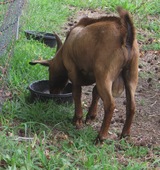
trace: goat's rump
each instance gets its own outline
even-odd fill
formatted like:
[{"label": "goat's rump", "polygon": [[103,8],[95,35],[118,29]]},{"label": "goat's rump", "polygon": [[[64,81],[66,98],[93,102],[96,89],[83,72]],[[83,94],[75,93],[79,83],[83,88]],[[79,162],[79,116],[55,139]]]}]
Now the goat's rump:
[{"label": "goat's rump", "polygon": [[[109,25],[113,23],[113,25],[117,25],[117,30],[118,28],[121,33],[121,36],[126,36],[126,40],[127,41],[123,42],[122,38],[121,41],[123,44],[124,42],[127,48],[132,48],[133,43],[135,38],[135,28],[134,28],[132,20],[128,12],[120,7],[117,7],[117,11],[118,11],[120,17],[112,16],[104,16],[97,18],[91,18],[87,17],[83,18],[72,28],[68,34],[66,40],[74,28],[81,27],[85,28],[86,27],[93,25],[98,26],[103,25],[99,23],[104,23],[102,24],[108,23]],[[100,39],[99,37],[96,39]],[[95,35],[94,33],[93,35]],[[100,34],[99,35],[100,37]]]}]

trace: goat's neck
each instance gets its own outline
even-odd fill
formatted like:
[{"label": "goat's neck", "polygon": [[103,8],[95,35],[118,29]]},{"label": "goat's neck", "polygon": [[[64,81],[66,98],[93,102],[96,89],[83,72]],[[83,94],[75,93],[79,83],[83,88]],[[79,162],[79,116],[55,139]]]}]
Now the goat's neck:
[{"label": "goat's neck", "polygon": [[53,63],[52,64],[56,73],[59,75],[66,75],[67,73],[67,72],[63,63],[62,52],[62,50],[59,50],[56,55],[53,59],[52,61]]}]

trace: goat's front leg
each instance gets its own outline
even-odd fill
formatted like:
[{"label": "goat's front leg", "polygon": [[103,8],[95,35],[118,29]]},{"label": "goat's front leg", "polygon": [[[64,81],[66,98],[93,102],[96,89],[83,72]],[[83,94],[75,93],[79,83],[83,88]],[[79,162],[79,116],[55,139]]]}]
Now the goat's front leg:
[{"label": "goat's front leg", "polygon": [[92,122],[90,121],[92,121],[96,118],[97,114],[97,107],[99,98],[100,98],[98,93],[96,85],[95,85],[92,92],[92,102],[87,115],[86,118],[85,124],[86,123],[87,124]]},{"label": "goat's front leg", "polygon": [[75,114],[73,119],[73,123],[77,126],[75,127],[78,128],[78,129],[82,127],[83,123],[82,119],[83,117],[82,107],[81,102],[81,86],[77,85],[75,85],[77,86],[73,85],[73,97],[75,105]]}]

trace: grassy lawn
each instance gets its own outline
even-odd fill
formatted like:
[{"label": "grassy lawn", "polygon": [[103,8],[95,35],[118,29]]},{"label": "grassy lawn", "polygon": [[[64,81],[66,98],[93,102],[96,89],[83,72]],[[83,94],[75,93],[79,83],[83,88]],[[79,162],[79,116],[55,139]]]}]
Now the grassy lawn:
[{"label": "grassy lawn", "polygon": [[[158,166],[159,161],[156,156],[155,159],[147,161],[146,157],[150,151],[151,148],[140,146],[135,146],[128,143],[123,140],[115,141],[107,140],[103,146],[96,146],[92,143],[98,133],[90,126],[86,126],[80,130],[76,130],[71,121],[75,107],[71,104],[58,105],[50,101],[46,103],[40,102],[29,103],[27,100],[29,93],[27,88],[30,83],[36,80],[48,79],[48,69],[40,66],[33,67],[28,64],[31,60],[41,58],[49,58],[54,55],[55,49],[48,48],[43,44],[33,40],[27,40],[23,30],[33,30],[58,33],[63,40],[65,38],[62,27],[67,21],[68,17],[74,16],[75,12],[81,8],[100,8],[108,12],[114,12],[116,6],[121,5],[133,14],[135,24],[138,29],[138,38],[142,43],[141,50],[160,50],[159,41],[160,40],[159,25],[160,5],[159,0],[150,1],[138,0],[140,1],[126,0],[121,1],[115,0],[111,2],[108,0],[87,0],[83,1],[67,0],[60,1],[58,0],[29,0],[27,5],[21,16],[19,40],[15,43],[14,55],[9,63],[10,67],[7,77],[5,81],[12,96],[12,100],[5,101],[0,118],[0,169],[19,170],[37,170],[41,169],[52,170],[56,169],[69,170],[67,169],[76,170],[80,169],[89,170],[118,170],[120,169],[127,170],[153,169]],[[148,45],[145,43],[151,36],[155,42]],[[160,148],[153,148],[154,154],[158,154]],[[7,62],[3,56],[0,60],[3,63]],[[68,6],[75,6],[74,10],[70,10]],[[141,30],[146,33],[141,35]]]}]

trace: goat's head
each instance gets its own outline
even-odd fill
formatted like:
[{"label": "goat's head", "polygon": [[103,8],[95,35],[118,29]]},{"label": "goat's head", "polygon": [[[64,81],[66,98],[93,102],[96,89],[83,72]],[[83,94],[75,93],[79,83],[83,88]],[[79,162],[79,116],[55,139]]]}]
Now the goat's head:
[{"label": "goat's head", "polygon": [[42,64],[41,65],[49,67],[49,83],[50,93],[55,94],[57,94],[61,92],[65,86],[68,80],[68,78],[67,73],[65,69],[62,61],[61,50],[62,46],[62,42],[58,36],[58,35],[55,34],[55,35],[57,42],[57,47],[56,54],[54,58],[50,60],[37,60],[29,62],[30,65]]}]

